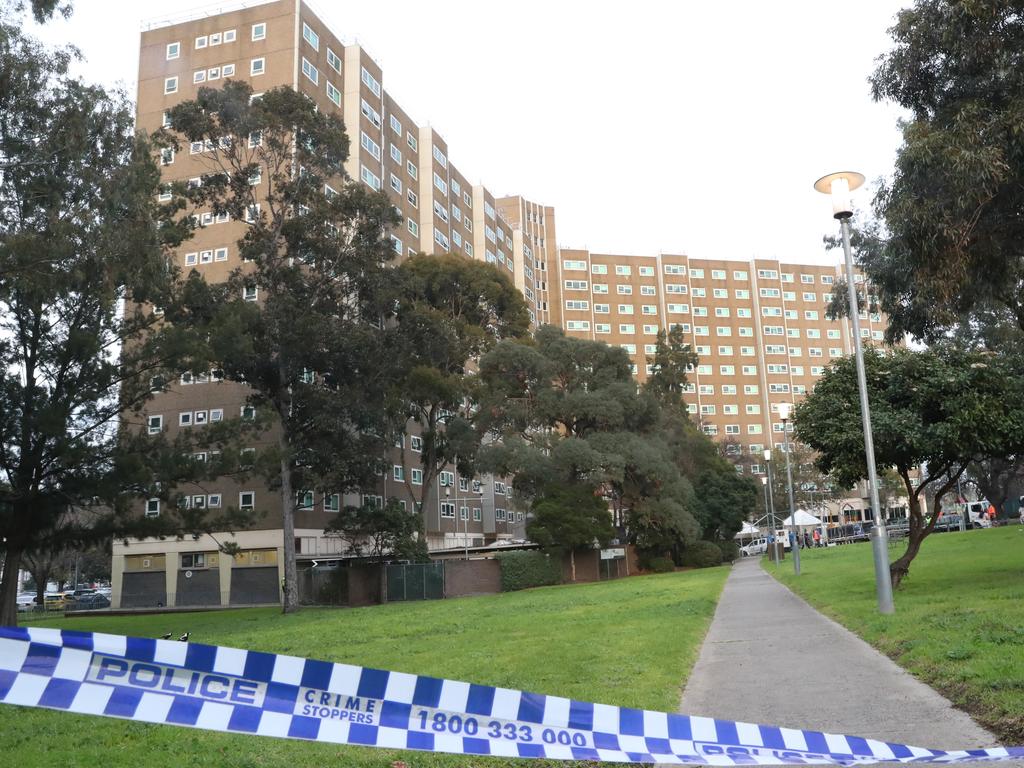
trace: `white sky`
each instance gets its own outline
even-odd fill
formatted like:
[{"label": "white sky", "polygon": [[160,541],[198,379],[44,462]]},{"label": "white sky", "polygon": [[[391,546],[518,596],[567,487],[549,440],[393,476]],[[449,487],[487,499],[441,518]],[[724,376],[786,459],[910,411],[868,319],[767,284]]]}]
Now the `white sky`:
[{"label": "white sky", "polygon": [[[809,0],[714,2],[699,0],[635,0],[631,2],[527,0],[501,4],[479,0],[365,0],[341,3],[319,0],[318,13],[345,42],[357,40],[384,69],[384,86],[419,124],[432,124],[448,142],[450,157],[469,179],[486,184],[496,195],[517,194],[556,207],[559,245],[622,254],[683,253],[702,258],[775,257],[794,261],[832,262],[820,239],[834,230],[828,200],[811,189],[816,178],[836,170],[859,170],[871,180],[890,173],[899,139],[896,109],[872,102],[867,82],[875,58],[891,46],[886,30],[907,0]],[[76,0],[71,20],[50,23],[41,34],[49,41],[78,45],[87,59],[80,73],[105,85],[121,82],[134,97],[141,21],[184,14],[196,8],[197,0]]]}]

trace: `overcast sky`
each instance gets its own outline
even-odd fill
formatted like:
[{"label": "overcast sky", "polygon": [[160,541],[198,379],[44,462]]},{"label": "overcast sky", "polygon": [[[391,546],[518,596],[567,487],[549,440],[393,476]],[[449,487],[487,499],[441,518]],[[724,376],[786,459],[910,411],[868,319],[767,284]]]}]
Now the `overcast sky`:
[{"label": "overcast sky", "polygon": [[[807,0],[723,2],[634,0],[630,2],[527,0],[504,4],[479,0],[367,0],[341,3],[321,1],[318,12],[345,42],[358,41],[384,69],[384,85],[418,123],[433,125],[448,142],[450,157],[470,179],[486,184],[495,194],[519,194],[556,208],[559,244],[622,254],[685,253],[695,257],[748,259],[755,256],[822,262],[836,259],[822,249],[822,236],[834,230],[827,199],[811,189],[817,177],[836,170],[858,170],[871,179],[890,174],[898,141],[897,109],[872,102],[867,81],[877,56],[892,45],[886,31],[907,0]],[[84,52],[83,75],[105,84],[122,83],[134,97],[140,28],[145,20],[189,13],[197,0],[76,0],[72,19],[48,24],[42,34],[48,41],[73,43]]]}]

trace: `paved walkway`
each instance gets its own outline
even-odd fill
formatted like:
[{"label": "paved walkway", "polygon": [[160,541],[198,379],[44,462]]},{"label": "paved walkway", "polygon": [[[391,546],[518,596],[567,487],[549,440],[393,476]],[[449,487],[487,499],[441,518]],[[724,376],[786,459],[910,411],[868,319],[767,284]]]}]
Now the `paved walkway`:
[{"label": "paved walkway", "polygon": [[[916,679],[847,630],[817,612],[764,571],[755,557],[736,563],[728,579],[702,650],[681,699],[681,713],[859,736],[938,749],[950,749],[998,746],[996,738],[932,689]],[[1024,765],[1024,761],[999,762],[999,766]],[[788,559],[779,567],[793,567]]]}]

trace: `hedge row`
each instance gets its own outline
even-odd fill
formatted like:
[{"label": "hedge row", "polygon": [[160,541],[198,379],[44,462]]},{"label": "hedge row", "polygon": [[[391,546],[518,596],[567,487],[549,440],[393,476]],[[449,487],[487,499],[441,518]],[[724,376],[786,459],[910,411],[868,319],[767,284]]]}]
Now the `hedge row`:
[{"label": "hedge row", "polygon": [[534,587],[559,584],[561,580],[561,565],[558,560],[538,551],[511,551],[497,554],[501,569],[501,591],[512,591]]}]

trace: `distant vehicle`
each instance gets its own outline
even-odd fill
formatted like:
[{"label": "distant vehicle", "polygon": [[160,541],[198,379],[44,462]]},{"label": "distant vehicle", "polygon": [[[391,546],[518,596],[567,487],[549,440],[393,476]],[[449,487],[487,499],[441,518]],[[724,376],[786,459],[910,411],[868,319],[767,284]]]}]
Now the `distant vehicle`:
[{"label": "distant vehicle", "polygon": [[25,612],[34,610],[37,608],[36,595],[32,593],[21,593],[16,597],[17,605],[17,610],[20,612]]},{"label": "distant vehicle", "polygon": [[74,610],[93,610],[105,608],[110,608],[111,602],[107,596],[97,593],[84,594],[68,606]]},{"label": "distant vehicle", "polygon": [[958,512],[964,514],[969,528],[975,529],[980,528],[987,528],[991,527],[992,523],[987,514],[990,503],[985,499],[973,502],[966,502],[958,505]]},{"label": "distant vehicle", "polygon": [[66,603],[65,595],[62,593],[48,593],[44,595],[44,608],[48,611],[64,610]]},{"label": "distant vehicle", "polygon": [[745,545],[740,547],[740,552],[743,557],[759,555],[767,552],[768,544],[767,538],[758,538]]}]

